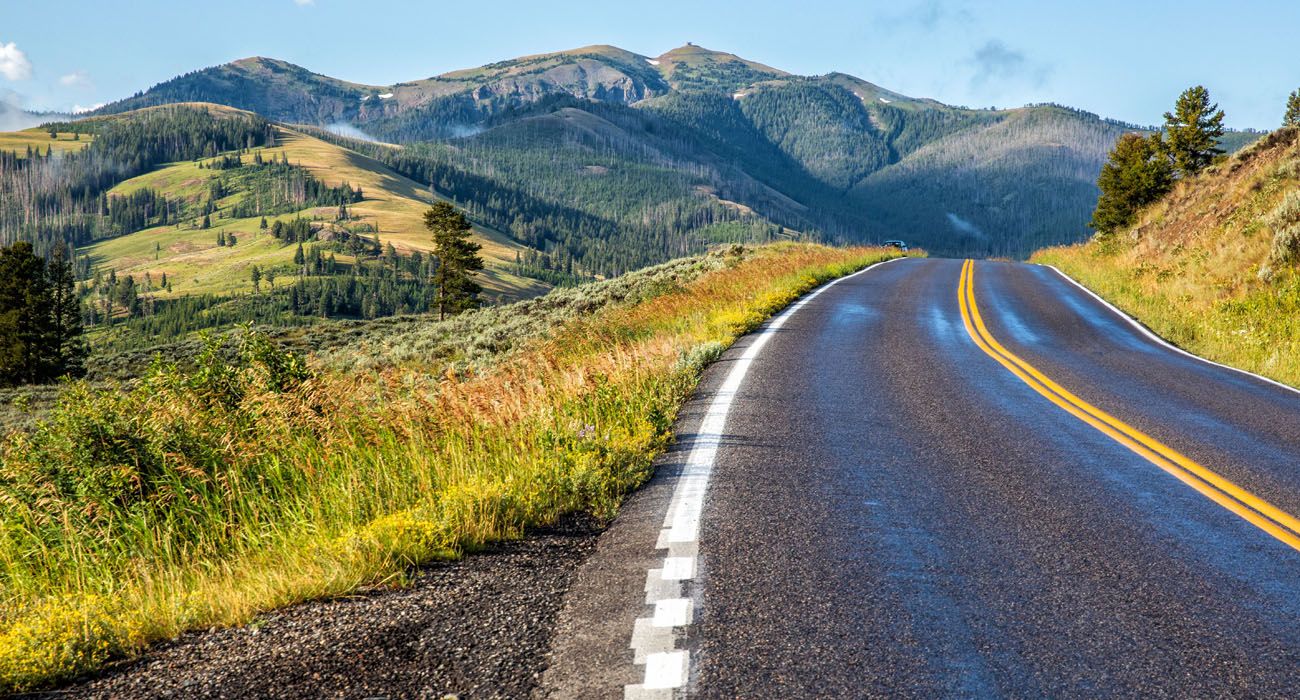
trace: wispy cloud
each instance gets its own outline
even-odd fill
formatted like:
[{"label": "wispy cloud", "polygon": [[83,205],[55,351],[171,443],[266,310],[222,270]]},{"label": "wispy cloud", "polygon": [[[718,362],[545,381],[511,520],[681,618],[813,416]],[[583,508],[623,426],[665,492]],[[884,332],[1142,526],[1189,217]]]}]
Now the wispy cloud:
[{"label": "wispy cloud", "polygon": [[934,31],[942,24],[950,20],[968,23],[973,20],[973,16],[963,3],[950,0],[923,0],[907,6],[900,10],[877,16],[876,24],[890,31],[896,31],[912,29],[918,29],[928,32]]},{"label": "wispy cloud", "polygon": [[23,51],[14,43],[0,43],[0,74],[9,80],[14,81],[28,80],[32,73],[32,65]]},{"label": "wispy cloud", "polygon": [[74,105],[72,112],[74,114],[81,114],[93,111],[105,105],[106,103],[101,102],[93,105],[92,106]]},{"label": "wispy cloud", "polygon": [[301,7],[310,6],[315,4],[315,0],[292,0],[296,5]]},{"label": "wispy cloud", "polygon": [[23,97],[12,90],[0,88],[0,131],[15,131],[35,126],[44,121],[40,118],[24,111]]},{"label": "wispy cloud", "polygon": [[71,73],[64,75],[59,78],[59,83],[66,87],[92,87],[93,85],[87,72],[82,70],[78,70]]},{"label": "wispy cloud", "polygon": [[971,80],[972,87],[981,88],[1011,82],[1026,82],[1037,88],[1045,84],[1051,72],[1050,66],[1030,60],[1022,51],[1012,48],[1000,40],[992,39],[976,49],[968,62],[974,70]]}]

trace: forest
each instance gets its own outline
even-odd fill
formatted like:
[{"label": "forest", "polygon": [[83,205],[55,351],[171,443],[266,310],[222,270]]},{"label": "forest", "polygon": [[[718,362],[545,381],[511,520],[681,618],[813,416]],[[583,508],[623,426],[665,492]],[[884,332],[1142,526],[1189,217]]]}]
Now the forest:
[{"label": "forest", "polygon": [[252,115],[224,115],[217,119],[205,108],[183,107],[162,107],[115,119],[95,119],[46,125],[52,131],[94,135],[94,140],[80,152],[63,154],[47,150],[46,154],[20,158],[18,153],[0,153],[0,244],[7,245],[19,240],[30,241],[39,253],[46,256],[59,245],[77,246],[129,232],[129,226],[144,225],[170,215],[169,204],[153,195],[142,195],[140,200],[119,203],[112,211],[105,193],[117,184],[167,162],[213,157],[225,151],[274,145],[274,129],[266,119]]}]

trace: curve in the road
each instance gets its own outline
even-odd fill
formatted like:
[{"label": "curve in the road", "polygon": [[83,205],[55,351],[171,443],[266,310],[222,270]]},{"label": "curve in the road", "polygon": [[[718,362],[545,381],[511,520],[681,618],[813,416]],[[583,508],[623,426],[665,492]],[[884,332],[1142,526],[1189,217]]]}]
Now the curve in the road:
[{"label": "curve in the road", "polygon": [[635,653],[635,662],[645,667],[643,682],[625,687],[626,698],[654,697],[684,686],[690,676],[690,651],[676,648],[677,629],[691,624],[698,599],[683,595],[682,587],[695,577],[699,547],[698,538],[706,491],[716,456],[723,439],[728,415],[734,400],[753,362],[771,337],[781,329],[789,318],[832,286],[900,258],[894,258],[867,267],[849,275],[830,281],[800,299],[767,324],[745,350],[718,389],[696,434],[684,469],[675,478],[673,493],[656,548],[666,550],[661,566],[648,570],[646,583],[647,604],[655,607],[651,617],[637,619],[633,627],[631,646]]},{"label": "curve in the road", "polygon": [[966,329],[979,348],[1005,367],[1030,387],[1053,403],[1154,464],[1220,505],[1291,547],[1300,551],[1300,521],[1259,497],[1108,413],[1090,404],[1064,388],[1003,346],[988,330],[980,314],[974,291],[974,260],[967,260],[963,265],[958,288],[959,304]]}]

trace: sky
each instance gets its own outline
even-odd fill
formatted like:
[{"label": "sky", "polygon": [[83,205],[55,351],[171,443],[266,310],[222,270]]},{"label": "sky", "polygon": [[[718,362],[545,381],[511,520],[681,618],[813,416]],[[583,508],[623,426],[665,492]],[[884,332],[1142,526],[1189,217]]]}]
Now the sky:
[{"label": "sky", "polygon": [[1234,128],[1274,128],[1280,121],[1287,94],[1300,86],[1300,61],[1294,51],[1300,26],[1300,3],[1293,0],[1095,0],[1087,3],[1064,0],[831,0],[718,2],[669,0],[600,2],[331,0],[66,0],[53,7],[43,0],[0,0],[0,101],[38,110],[81,110],[126,96],[181,73],[253,55],[279,58],[334,77],[381,86],[520,56],[595,44],[610,44],[653,57],[688,41],[801,74],[849,73],[900,93],[973,107],[1010,107],[1053,101],[1141,125],[1158,123],[1183,88],[1205,84]]}]

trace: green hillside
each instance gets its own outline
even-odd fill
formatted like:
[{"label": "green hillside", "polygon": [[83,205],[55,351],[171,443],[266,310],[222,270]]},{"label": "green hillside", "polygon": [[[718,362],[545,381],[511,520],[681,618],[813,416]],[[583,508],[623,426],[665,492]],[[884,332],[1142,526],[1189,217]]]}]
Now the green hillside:
[{"label": "green hillside", "polygon": [[[1093,183],[1112,142],[1128,127],[1079,111],[1044,105],[1007,110],[971,110],[901,94],[847,74],[802,77],[730,54],[689,44],[653,58],[605,45],[514,59],[388,86],[368,86],[336,80],[270,59],[247,59],[182,76],[101,110],[106,113],[184,99],[201,99],[248,109],[279,121],[327,127],[346,125],[381,140],[400,144],[429,143],[426,165],[401,172],[436,171],[440,191],[492,188],[473,202],[501,231],[541,231],[566,274],[570,259],[591,271],[612,272],[691,250],[687,232],[721,199],[760,220],[828,240],[851,242],[903,238],[940,253],[1024,256],[1040,244],[1081,240],[1096,193]],[[514,236],[536,246],[534,232]]]},{"label": "green hillside", "polygon": [[1223,162],[1181,182],[1163,198],[1140,212],[1132,226],[1082,244],[1039,251],[1033,261],[1055,265],[1143,322],[1167,340],[1203,356],[1300,387],[1300,127],[1286,127],[1275,132]]}]

